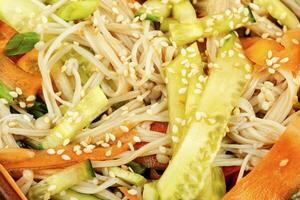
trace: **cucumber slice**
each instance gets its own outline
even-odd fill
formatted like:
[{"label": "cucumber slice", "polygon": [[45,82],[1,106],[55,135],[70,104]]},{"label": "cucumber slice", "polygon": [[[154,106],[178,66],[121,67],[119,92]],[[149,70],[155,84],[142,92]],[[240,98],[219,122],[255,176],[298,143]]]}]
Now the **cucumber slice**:
[{"label": "cucumber slice", "polygon": [[111,167],[109,168],[108,169],[108,173],[113,176],[115,176],[131,184],[133,184],[139,186],[140,186],[146,183],[148,181],[142,175],[126,170],[123,169],[118,167]]},{"label": "cucumber slice", "polygon": [[45,200],[50,199],[50,196],[57,194],[81,182],[81,181],[89,179],[95,177],[95,175],[90,161],[88,160],[81,163],[74,165],[44,179],[32,187],[30,189],[28,195],[29,200]]},{"label": "cucumber slice", "polygon": [[[184,53],[177,56],[166,68],[167,85],[168,99],[168,107],[170,128],[169,131],[173,137],[180,139],[182,137],[182,133],[181,128],[184,123],[185,117],[185,108],[186,96],[188,88],[188,78],[199,71],[195,68],[191,74],[190,71],[195,67],[193,66],[198,66],[202,63],[200,54],[196,42],[186,49],[181,50],[186,53]],[[173,149],[175,150],[178,144],[175,142],[173,145]]]},{"label": "cucumber slice", "polygon": [[45,137],[40,143],[39,148],[42,149],[54,148],[58,146],[62,145],[65,139],[72,139],[79,132],[85,127],[91,123],[94,119],[104,112],[107,105],[108,105],[108,100],[103,92],[100,87],[96,87],[91,89],[83,99],[73,108],[66,113],[59,124],[54,127],[50,132],[51,133]]},{"label": "cucumber slice", "polygon": [[224,175],[221,168],[217,167],[213,167],[209,172],[209,173],[203,188],[200,193],[199,198],[198,196],[197,200],[208,200],[206,199],[213,200],[218,200],[222,199],[222,198],[226,192],[226,187]]},{"label": "cucumber slice", "polygon": [[38,19],[38,15],[40,14],[41,10],[37,5],[32,2],[32,0],[0,0],[0,20],[4,21],[5,22],[11,26],[19,32],[32,32],[34,29],[37,23]]},{"label": "cucumber slice", "polygon": [[13,97],[9,94],[10,91],[8,87],[0,80],[0,99],[4,98],[2,99],[5,99],[10,105],[13,101]]},{"label": "cucumber slice", "polygon": [[198,39],[212,36],[216,36],[220,34],[225,34],[240,27],[248,25],[253,22],[255,22],[254,18],[249,7],[242,7],[238,9],[227,9],[225,12],[217,14],[204,17],[198,20],[194,23],[190,24],[175,23],[170,25],[171,40],[175,42],[178,45],[184,45],[195,41]]},{"label": "cucumber slice", "polygon": [[170,3],[166,3],[160,0],[147,0],[143,5],[143,7],[134,15],[137,16],[141,16],[144,14],[146,14],[147,15],[145,19],[148,20],[155,22],[162,22],[163,20],[164,19],[170,16],[171,12],[172,5]]},{"label": "cucumber slice", "polygon": [[92,195],[79,193],[69,189],[70,190],[63,191],[59,193],[52,196],[51,197],[52,200],[76,200],[74,199],[81,200],[102,200]]},{"label": "cucumber slice", "polygon": [[174,200],[185,199],[193,200],[200,196],[200,192],[206,183],[212,163],[216,156],[226,131],[226,127],[231,115],[232,110],[236,104],[247,82],[246,77],[246,65],[249,65],[248,61],[245,59],[242,51],[237,44],[239,42],[238,37],[234,34],[230,34],[226,39],[223,45],[219,50],[218,56],[216,60],[216,65],[220,68],[213,68],[210,72],[205,88],[198,103],[197,114],[201,114],[203,118],[197,118],[197,115],[190,116],[191,120],[187,125],[187,132],[181,142],[176,154],[172,159],[168,167],[158,182],[157,186],[161,199],[170,199]]},{"label": "cucumber slice", "polygon": [[281,24],[287,26],[287,28],[291,29],[299,27],[300,24],[298,19],[296,15],[287,7],[279,0],[255,0],[254,3],[266,9],[271,15],[273,17],[278,20]]},{"label": "cucumber slice", "polygon": [[173,18],[177,19],[180,23],[194,23],[197,19],[196,11],[195,10],[193,6],[189,0],[186,0],[182,1],[173,5],[172,13],[173,17]]},{"label": "cucumber slice", "polygon": [[143,200],[159,200],[159,195],[157,190],[156,189],[156,182],[150,182],[152,183],[148,183],[144,185],[143,196]]},{"label": "cucumber slice", "polygon": [[169,25],[173,23],[178,23],[178,21],[176,19],[172,18],[167,18],[163,20],[160,25],[160,30],[164,32],[168,32],[169,30]]}]

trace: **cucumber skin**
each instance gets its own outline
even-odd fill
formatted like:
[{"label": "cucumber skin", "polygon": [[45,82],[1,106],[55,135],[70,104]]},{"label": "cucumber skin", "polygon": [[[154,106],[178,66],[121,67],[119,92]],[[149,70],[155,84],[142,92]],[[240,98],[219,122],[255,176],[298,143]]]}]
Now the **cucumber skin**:
[{"label": "cucumber skin", "polygon": [[102,200],[92,195],[79,193],[74,191],[70,189],[69,189],[67,190],[66,190],[64,195],[62,195],[59,193],[52,196],[51,195],[51,199],[56,200],[73,200],[70,198],[74,197],[72,198],[77,198],[79,200]]},{"label": "cucumber skin", "polygon": [[144,7],[150,7],[154,10],[150,12],[152,13],[147,13],[147,15],[145,19],[148,20],[155,22],[162,22],[163,20],[171,15],[171,11],[172,5],[168,3],[166,4],[164,3],[160,0],[146,0],[148,1],[144,2],[143,6],[140,10],[135,13],[135,17],[140,16],[146,12],[146,8]]},{"label": "cucumber skin", "polygon": [[158,192],[156,188],[157,181],[153,181],[155,182],[151,182],[144,185],[143,198],[143,200],[159,200],[159,196]]},{"label": "cucumber skin", "polygon": [[[95,177],[95,174],[91,164],[90,159],[85,161],[69,167],[59,172],[44,179],[29,189],[28,196],[29,200],[42,200],[46,199],[52,195],[56,194],[69,188],[79,183],[84,180],[86,180]],[[56,188],[48,192],[48,188],[53,185],[57,186],[56,187]]]},{"label": "cucumber skin", "polygon": [[118,167],[111,167],[107,170],[110,172],[111,172],[117,177],[124,180],[125,181],[132,184],[139,186],[143,185],[148,181],[143,176],[130,171],[128,171]]},{"label": "cucumber skin", "polygon": [[[222,139],[225,134],[226,126],[230,118],[231,112],[238,100],[246,83],[244,64],[248,63],[245,59],[240,59],[237,55],[232,58],[221,58],[220,54],[225,51],[233,49],[234,43],[239,39],[232,33],[232,37],[227,40],[222,47],[218,57],[217,62],[222,69],[212,69],[198,106],[198,110],[207,113],[209,118],[215,119],[217,123],[213,124],[205,120],[200,121],[192,120],[184,139],[180,144],[179,148],[157,185],[161,200],[175,200],[183,199],[192,200],[197,198],[204,185],[213,161],[220,147]],[[238,67],[234,67],[236,63],[239,63]]]}]

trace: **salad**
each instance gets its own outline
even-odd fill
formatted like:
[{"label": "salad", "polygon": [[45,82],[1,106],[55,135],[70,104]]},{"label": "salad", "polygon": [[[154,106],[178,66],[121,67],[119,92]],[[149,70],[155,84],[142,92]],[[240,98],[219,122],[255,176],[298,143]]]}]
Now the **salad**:
[{"label": "salad", "polygon": [[0,199],[21,200],[228,200],[300,200],[300,103],[299,99],[300,73],[300,0],[145,0],[0,0]]}]

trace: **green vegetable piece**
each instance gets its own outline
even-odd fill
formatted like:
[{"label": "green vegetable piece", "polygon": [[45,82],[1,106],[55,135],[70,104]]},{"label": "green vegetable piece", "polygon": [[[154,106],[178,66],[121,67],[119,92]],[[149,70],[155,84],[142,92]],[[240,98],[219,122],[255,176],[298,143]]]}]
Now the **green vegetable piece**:
[{"label": "green vegetable piece", "polygon": [[169,25],[170,29],[171,39],[178,45],[184,45],[195,41],[199,39],[208,37],[212,36],[216,36],[220,34],[225,34],[231,31],[241,27],[249,24],[255,21],[252,14],[250,9],[247,7],[242,7],[238,9],[227,9],[225,12],[213,15],[210,15],[197,20],[197,22],[191,24],[175,23]]},{"label": "green vegetable piece", "polygon": [[39,13],[40,15],[41,9],[31,0],[0,0],[0,20],[1,20],[5,22],[11,26],[19,32],[23,33],[24,32],[29,32],[33,31],[37,23],[38,17]]},{"label": "green vegetable piece", "polygon": [[182,1],[173,5],[172,13],[173,17],[179,21],[181,23],[194,23],[197,19],[196,11],[195,10],[193,6],[189,0],[185,0],[183,1]]},{"label": "green vegetable piece", "polygon": [[97,0],[78,0],[76,1],[71,1],[67,3],[57,10],[56,13],[58,16],[67,21],[72,21],[77,20],[84,19],[88,17],[96,10],[99,5],[101,1]]},{"label": "green vegetable piece", "polygon": [[0,82],[0,100],[1,98],[5,99],[10,105],[13,101],[13,97],[9,94],[10,90],[1,80]]},{"label": "green vegetable piece", "polygon": [[46,200],[50,199],[50,196],[57,194],[81,182],[82,181],[95,177],[95,175],[90,161],[88,160],[83,162],[69,167],[59,172],[44,179],[30,188],[28,195],[29,200]]},{"label": "green vegetable piece", "polygon": [[143,196],[143,200],[159,200],[159,195],[157,190],[156,187],[157,182],[155,180],[154,182],[148,183],[144,185]]},{"label": "green vegetable piece", "polygon": [[73,199],[82,200],[102,200],[92,195],[86,194],[81,193],[73,191],[74,190],[68,189],[70,190],[63,191],[59,193],[52,196],[51,197],[52,200],[75,200]]},{"label": "green vegetable piece", "polygon": [[213,167],[209,172],[208,177],[207,175],[206,181],[203,188],[200,193],[199,198],[198,196],[197,200],[208,200],[206,199],[215,200],[221,200],[224,195],[226,192],[226,187],[224,175],[222,169],[218,167]]},{"label": "green vegetable piece", "polygon": [[171,12],[171,8],[172,8],[171,4],[167,3],[162,2],[164,1],[158,0],[147,0],[143,5],[143,7],[134,15],[137,16],[141,16],[146,13],[147,14],[145,19],[148,20],[155,22],[162,22],[163,20],[164,19],[170,16]]},{"label": "green vegetable piece", "polygon": [[168,32],[169,30],[169,28],[170,24],[177,23],[179,22],[175,19],[173,18],[167,18],[163,20],[160,25],[160,30],[164,32]]},{"label": "green vegetable piece", "polygon": [[283,3],[279,0],[255,0],[254,3],[264,8],[276,19],[283,25],[287,26],[287,28],[291,29],[299,27],[300,24],[298,19],[296,15]]},{"label": "green vegetable piece", "polygon": [[59,124],[54,127],[46,137],[42,140],[37,148],[43,149],[54,148],[58,146],[62,145],[65,139],[71,139],[75,137],[77,133],[81,131],[82,129],[88,125],[97,117],[104,112],[108,104],[108,100],[103,92],[100,87],[96,87],[91,89],[87,94],[75,107],[70,109],[64,116]]},{"label": "green vegetable piece", "polygon": [[43,99],[37,98],[35,101],[33,106],[29,108],[27,108],[27,112],[33,115],[36,119],[40,117],[41,117],[47,113],[48,113],[48,112],[46,104],[41,100]]},{"label": "green vegetable piece", "polygon": [[12,56],[24,54],[30,51],[34,48],[35,44],[40,41],[40,35],[34,32],[28,32],[26,33],[20,33],[16,34],[10,39],[5,48],[5,55],[10,56]]},{"label": "green vegetable piece", "polygon": [[219,50],[215,65],[211,70],[200,99],[198,103],[196,114],[188,119],[187,127],[187,131],[185,135],[181,140],[177,152],[173,157],[168,167],[158,182],[157,186],[161,199],[170,199],[174,200],[185,199],[193,200],[198,198],[208,180],[207,177],[209,176],[213,161],[220,148],[221,143],[226,131],[226,127],[231,115],[233,109],[237,103],[247,82],[246,76],[249,63],[244,57],[243,51],[240,47],[238,38],[235,34],[231,34],[223,38],[224,43]]},{"label": "green vegetable piece", "polygon": [[[198,73],[198,69],[194,69],[192,73],[188,72],[194,68],[194,66],[198,66],[202,64],[201,57],[196,43],[195,43],[188,47],[189,51],[185,49],[181,51],[186,52],[186,53],[178,55],[166,68],[167,85],[168,99],[168,107],[170,128],[169,130],[172,136],[179,139],[182,137],[183,133],[181,129],[183,121],[185,118],[185,110],[186,96],[188,88],[187,81],[188,83],[188,77],[193,75],[194,73]],[[178,143],[174,142],[173,145],[173,150],[175,153]]]},{"label": "green vegetable piece", "polygon": [[131,162],[127,164],[135,173],[139,174],[143,174],[145,172],[146,168],[146,167],[141,164],[137,163],[138,162],[131,161]]},{"label": "green vegetable piece", "polygon": [[122,179],[127,182],[135,185],[140,186],[146,183],[148,181],[144,177],[139,174],[123,169],[119,167],[112,167],[108,168],[108,173],[121,179]]}]

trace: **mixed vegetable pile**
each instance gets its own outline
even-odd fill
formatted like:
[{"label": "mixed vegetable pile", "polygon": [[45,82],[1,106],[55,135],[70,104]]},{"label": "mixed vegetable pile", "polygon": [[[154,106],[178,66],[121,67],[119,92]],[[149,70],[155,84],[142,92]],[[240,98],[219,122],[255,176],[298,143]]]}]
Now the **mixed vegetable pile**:
[{"label": "mixed vegetable pile", "polygon": [[[48,54],[49,63],[55,63],[49,72],[50,78],[46,77],[42,72],[44,49],[54,52],[59,51],[47,42],[59,41],[67,31],[56,37],[38,32],[39,19],[45,23],[57,20],[72,28],[83,24],[88,26],[95,22],[91,19],[101,5],[110,12],[109,8],[99,0],[78,0],[74,1],[58,0],[16,0],[10,1],[0,0],[0,96],[1,104],[17,115],[27,113],[37,122],[41,118],[44,123],[50,120],[47,114],[53,103],[46,100],[48,95],[55,96],[55,102],[60,102],[57,108],[62,115],[52,124],[40,129],[47,130],[46,134],[36,131],[34,136],[14,138],[19,141],[19,146],[13,148],[9,146],[0,149],[0,199],[28,199],[32,200],[47,199],[93,200],[110,198],[108,194],[97,195],[89,190],[89,184],[101,179],[114,178],[110,190],[114,198],[134,200],[172,200],[189,199],[206,200],[299,199],[300,178],[297,171],[300,167],[300,116],[296,110],[290,116],[286,129],[278,138],[275,144],[266,144],[269,150],[253,169],[247,169],[244,178],[240,171],[246,166],[216,166],[214,163],[222,147],[222,142],[229,131],[232,113],[253,77],[259,72],[265,71],[273,76],[280,70],[292,72],[296,82],[300,67],[300,24],[299,19],[300,3],[296,1],[264,0],[244,1],[234,1],[237,5],[214,13],[204,8],[211,0],[196,1],[182,0],[149,0],[140,2],[132,0],[122,0],[122,3],[128,4],[134,14],[134,21],[150,23],[152,29],[159,30],[161,35],[174,47],[174,56],[162,64],[166,90],[168,122],[150,120],[149,131],[165,136],[170,142],[171,158],[160,157],[167,162],[159,162],[158,156],[152,155],[136,156],[127,152],[143,151],[143,148],[153,144],[148,141],[142,141],[136,128],[140,122],[127,121],[117,128],[112,129],[108,134],[81,140],[81,131],[109,119],[110,114],[124,105],[112,107],[112,101],[106,93],[107,89],[99,85],[71,94],[63,91],[63,86],[71,82],[76,89],[76,77],[85,85],[89,81],[96,67],[74,51],[56,60]],[[34,174],[35,180],[23,193],[18,186],[27,184],[21,178],[16,183],[12,177],[16,180],[24,175],[27,169]],[[266,22],[272,29],[272,23],[281,28],[274,37],[258,26]],[[68,61],[70,66],[77,66],[77,71],[65,81],[61,74],[75,69],[61,69]],[[123,165],[109,166],[108,162],[115,162],[122,157],[134,157]],[[42,10],[39,4],[55,10],[39,17]],[[55,95],[44,89],[48,83],[53,84]],[[83,45],[83,52],[92,51],[89,47]],[[142,100],[152,106],[158,102]],[[5,119],[5,113],[0,113],[0,122]],[[167,152],[166,148],[161,146],[160,151]],[[213,41],[213,48],[207,44]],[[97,161],[104,161],[99,167]],[[295,102],[298,103],[298,97],[294,96]],[[104,185],[96,185],[98,190]],[[258,12],[264,12],[263,18]],[[143,62],[148,63],[147,57]]]}]

